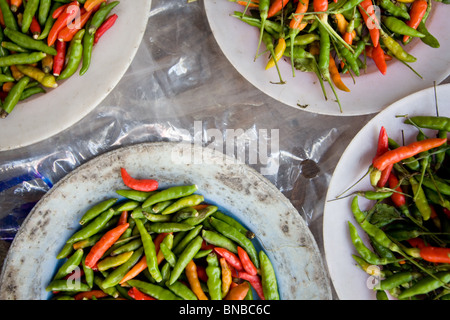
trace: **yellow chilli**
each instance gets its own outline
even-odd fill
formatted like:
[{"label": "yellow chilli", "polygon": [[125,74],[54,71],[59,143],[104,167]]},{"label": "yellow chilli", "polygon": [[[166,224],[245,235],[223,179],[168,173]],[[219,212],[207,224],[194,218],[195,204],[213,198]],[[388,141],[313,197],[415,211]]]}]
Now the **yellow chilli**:
[{"label": "yellow chilli", "polygon": [[334,15],[337,23],[337,27],[340,33],[343,34],[346,32],[347,27],[348,23],[345,18],[342,14],[339,13]]},{"label": "yellow chilli", "polygon": [[265,69],[267,70],[275,66],[275,61],[277,62],[280,60],[284,53],[286,49],[286,42],[284,38],[280,38],[278,41],[277,45],[275,48],[275,56],[272,56],[268,62]]},{"label": "yellow chilli", "polygon": [[38,68],[32,66],[26,65],[16,65],[19,70],[19,71],[42,84],[43,86],[51,88],[55,88],[58,86],[56,82],[55,78],[53,75],[44,73],[43,71]]},{"label": "yellow chilli", "polygon": [[[344,14],[339,13],[334,15],[336,20],[337,26],[338,29],[341,34],[341,35],[345,35],[347,32],[348,22],[343,15]],[[353,29],[352,33],[352,37],[353,39],[356,35],[356,33]]]}]

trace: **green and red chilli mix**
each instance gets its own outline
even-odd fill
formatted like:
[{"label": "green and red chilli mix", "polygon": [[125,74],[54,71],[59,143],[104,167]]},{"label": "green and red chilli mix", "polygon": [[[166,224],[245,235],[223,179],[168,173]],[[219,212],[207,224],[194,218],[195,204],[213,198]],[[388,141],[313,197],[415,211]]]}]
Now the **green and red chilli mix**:
[{"label": "green and red chilli mix", "polygon": [[[371,276],[377,277],[378,281],[374,287],[377,299],[384,300],[392,298],[414,300],[450,300],[450,149],[448,145],[448,137],[450,118],[435,116],[406,117],[405,123],[411,125],[413,130],[417,130],[416,141],[403,146],[389,137],[385,127],[381,128],[372,163],[368,170],[373,190],[354,192],[351,207],[354,218],[368,240],[367,245],[354,225],[348,221],[350,238],[357,253],[352,255],[358,266]],[[364,212],[359,206],[359,196],[377,202]]]},{"label": "green and red chilli mix", "polygon": [[115,23],[119,16],[111,11],[118,5],[120,1],[98,0],[81,0],[77,1],[63,0],[0,0],[0,81],[1,85],[0,96],[0,118],[6,118],[13,110],[18,103],[36,94],[45,94],[48,89],[58,87],[58,82],[73,76],[81,65],[80,75],[84,75],[89,69],[95,45],[100,39]]},{"label": "green and red chilli mix", "polygon": [[177,186],[160,189],[155,179],[139,179],[131,176],[125,168],[121,168],[122,181],[128,188],[115,191],[121,198],[109,198],[90,207],[79,220],[81,228],[71,235],[57,255],[59,265],[46,290],[52,293],[52,299],[61,300],[127,299],[136,300],[280,300],[279,291],[274,267],[265,252],[253,243],[256,235],[231,216],[220,211],[218,207],[207,203],[202,195],[196,193],[198,189],[196,185]]},{"label": "green and red chilli mix", "polygon": [[[268,51],[270,55],[265,70],[276,66],[280,85],[285,83],[278,67],[278,61],[284,56],[290,61],[292,69],[292,77],[295,77],[295,71],[312,72],[317,76],[326,100],[327,98],[324,82],[328,82],[336,98],[341,112],[343,112],[335,87],[344,92],[351,91],[344,82],[356,78],[365,72],[369,61],[373,61],[380,73],[384,75],[388,75],[388,61],[396,59],[417,73],[410,65],[418,59],[408,53],[405,45],[418,38],[424,44],[432,48],[440,48],[440,43],[427,29],[429,15],[434,0],[311,0],[230,0],[239,4],[242,9],[234,12],[232,16],[259,29],[259,40],[255,56],[255,60]],[[437,2],[449,4],[446,0]],[[343,75],[351,75],[346,80]]]}]

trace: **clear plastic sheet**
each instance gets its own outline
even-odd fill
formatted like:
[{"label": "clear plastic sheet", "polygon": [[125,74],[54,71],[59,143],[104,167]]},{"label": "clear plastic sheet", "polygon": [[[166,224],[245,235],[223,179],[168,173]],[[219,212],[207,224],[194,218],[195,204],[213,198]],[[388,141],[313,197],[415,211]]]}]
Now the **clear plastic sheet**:
[{"label": "clear plastic sheet", "polygon": [[[340,156],[351,139],[372,116],[350,117],[338,117],[318,115],[289,107],[270,98],[248,83],[233,67],[222,53],[209,28],[202,1],[188,2],[184,0],[153,0],[147,29],[140,47],[128,71],[108,97],[86,117],[68,129],[46,140],[27,147],[0,153],[0,266],[11,241],[26,216],[41,197],[59,180],[78,166],[103,153],[127,145],[151,141],[187,141],[209,145],[222,142],[216,137],[212,140],[211,132],[220,132],[225,142],[231,129],[241,138],[265,142],[269,149],[260,151],[260,158],[266,160],[248,163],[258,170],[267,169],[267,164],[274,165],[264,174],[293,204],[309,226],[322,251],[322,214],[328,183]],[[236,155],[245,150],[247,143],[237,145]],[[276,142],[278,148],[270,149],[272,142]]]}]

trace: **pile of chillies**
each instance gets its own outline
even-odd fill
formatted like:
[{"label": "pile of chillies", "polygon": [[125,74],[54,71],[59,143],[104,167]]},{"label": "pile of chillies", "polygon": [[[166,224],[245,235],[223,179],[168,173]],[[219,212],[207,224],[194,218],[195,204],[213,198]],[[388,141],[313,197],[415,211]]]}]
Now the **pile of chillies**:
[{"label": "pile of chillies", "polygon": [[[285,83],[279,70],[277,62],[284,56],[289,58],[292,66],[292,76],[295,76],[295,70],[316,73],[326,100],[327,96],[324,86],[324,81],[328,82],[336,98],[342,113],[342,109],[335,87],[344,92],[351,92],[340,75],[350,74],[353,79],[361,74],[367,68],[367,58],[371,59],[384,76],[387,72],[387,61],[396,58],[420,76],[408,63],[416,62],[416,58],[407,52],[402,45],[408,43],[414,38],[418,38],[427,45],[433,48],[439,48],[439,42],[425,27],[432,5],[432,0],[335,0],[331,2],[323,0],[232,0],[243,7],[243,11],[235,11],[233,16],[250,25],[258,28],[260,36],[255,59],[267,52],[271,54],[265,70],[276,66],[280,84]],[[264,43],[266,50],[260,49]],[[449,3],[445,0],[440,2]]]},{"label": "pile of chillies", "polygon": [[[450,118],[435,116],[406,117],[405,123],[410,124],[417,132],[417,140],[407,145],[401,145],[389,137],[383,126],[380,131],[377,149],[369,170],[371,184],[375,190],[357,192],[352,201],[351,208],[355,219],[369,240],[370,246],[366,245],[353,224],[349,221],[350,238],[357,252],[353,257],[359,267],[370,275],[380,279],[375,287],[377,299],[386,300],[389,296],[400,299],[423,300],[450,300],[450,149],[448,145],[448,132],[450,132]],[[375,205],[366,211],[362,210],[358,203],[359,196],[376,201]],[[424,131],[432,133],[427,136]]]},{"label": "pile of chillies", "polygon": [[90,67],[93,49],[94,45],[107,30],[113,26],[118,16],[115,14],[109,15],[112,9],[119,4],[119,0],[107,3],[107,0],[0,0],[0,81],[2,85],[0,93],[0,118],[6,118],[13,110],[18,103],[36,94],[46,93],[46,88],[56,88],[59,81],[70,78],[76,72],[81,64],[80,75],[84,75]]},{"label": "pile of chillies", "polygon": [[197,185],[176,186],[158,190],[158,181],[151,179],[134,179],[122,168],[122,179],[128,189],[115,190],[123,199],[110,198],[98,203],[85,212],[79,221],[82,227],[71,236],[56,257],[64,260],[45,289],[54,293],[53,299],[68,300],[126,299],[135,300],[254,300],[253,288],[260,300],[279,300],[277,281],[273,266],[264,251],[257,251],[252,241],[255,235],[232,217],[219,211],[217,206],[206,204],[203,196],[196,193]]}]

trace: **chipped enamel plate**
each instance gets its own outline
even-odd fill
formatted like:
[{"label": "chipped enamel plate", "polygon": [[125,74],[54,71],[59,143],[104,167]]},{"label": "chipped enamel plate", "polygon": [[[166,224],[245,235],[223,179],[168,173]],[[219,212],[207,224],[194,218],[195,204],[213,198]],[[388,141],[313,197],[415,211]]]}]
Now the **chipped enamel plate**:
[{"label": "chipped enamel plate", "polygon": [[303,219],[288,200],[271,183],[255,170],[211,149],[177,143],[148,143],[126,147],[109,152],[94,159],[79,167],[56,184],[38,203],[24,222],[13,242],[6,258],[0,279],[0,299],[46,299],[50,297],[45,289],[57,267],[57,261],[55,257],[69,237],[78,227],[78,221],[87,208],[100,201],[110,197],[117,197],[115,190],[125,188],[120,178],[120,167],[125,167],[134,177],[152,177],[159,180],[161,188],[177,185],[197,184],[199,193],[205,196],[206,201],[216,205],[226,213],[232,215],[256,234],[255,245],[259,249],[263,248],[273,263],[277,275],[281,300],[290,300],[331,299],[331,288],[321,255],[314,239]]}]

